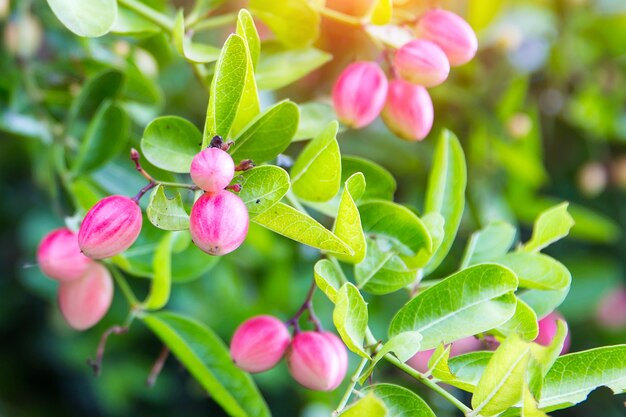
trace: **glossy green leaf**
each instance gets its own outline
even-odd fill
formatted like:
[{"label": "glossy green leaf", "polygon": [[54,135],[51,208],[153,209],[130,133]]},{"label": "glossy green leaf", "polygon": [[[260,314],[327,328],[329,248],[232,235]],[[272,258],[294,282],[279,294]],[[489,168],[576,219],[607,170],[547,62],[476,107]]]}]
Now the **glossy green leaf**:
[{"label": "glossy green leaf", "polygon": [[552,243],[559,240],[567,235],[574,224],[574,220],[567,211],[569,203],[566,202],[551,208],[541,213],[535,222],[531,239],[523,246],[523,250],[527,252],[538,252]]},{"label": "glossy green leaf", "polygon": [[351,256],[337,256],[338,259],[347,262],[356,264],[362,261],[366,254],[366,242],[361,223],[360,214],[355,202],[363,193],[366,187],[364,176],[360,173],[356,173],[346,181],[342,194],[338,212],[333,228],[333,233],[349,245],[355,253]]},{"label": "glossy green leaf", "polygon": [[[275,43],[264,44],[256,72],[256,77],[259,89],[264,90],[275,90],[288,85],[300,79],[328,62],[332,59],[331,55],[316,48],[310,47],[294,49],[285,47]],[[317,103],[310,103],[316,105],[310,110],[314,110],[315,116],[325,115],[326,124],[335,119],[335,114],[331,107]],[[310,132],[315,129],[312,125],[309,131],[305,134],[303,138],[310,138],[316,136],[319,131]],[[323,126],[322,120],[317,119],[317,123]]]},{"label": "glossy green leaf", "polygon": [[187,230],[189,227],[189,216],[184,207],[180,193],[176,192],[174,197],[170,199],[166,196],[164,186],[158,185],[151,194],[149,202],[146,210],[146,214],[150,222],[155,226],[160,229],[172,231]]},{"label": "glossy green leaf", "polygon": [[522,402],[521,417],[549,417],[543,411],[539,410],[537,401],[532,394],[527,386],[524,386],[523,391]]},{"label": "glossy green leaf", "polygon": [[213,136],[218,135],[225,139],[228,137],[243,95],[248,66],[248,58],[247,47],[243,38],[236,34],[232,34],[226,41],[216,64],[212,81],[203,138],[203,145],[208,145]]},{"label": "glossy green leaf", "polygon": [[191,63],[207,63],[216,61],[220,55],[220,49],[214,46],[192,42],[191,38],[186,36],[185,21],[183,12],[181,9],[177,15],[174,26],[172,37],[173,42],[179,54]]},{"label": "glossy green leaf", "polygon": [[314,275],[316,283],[319,289],[324,292],[331,302],[336,303],[336,295],[342,285],[342,273],[337,266],[327,259],[322,259],[315,264],[314,269]]},{"label": "glossy green leaf", "polygon": [[372,393],[384,403],[387,410],[386,417],[435,417],[434,413],[423,399],[413,392],[401,386],[390,384],[376,384],[364,388],[360,391],[366,395]]},{"label": "glossy green leaf", "polygon": [[244,172],[235,178],[233,182],[242,186],[239,196],[247,207],[249,215],[251,219],[262,213],[280,201],[288,191],[290,187],[289,177],[286,171],[276,166],[267,165],[265,166],[259,166]]},{"label": "glossy green leaf", "polygon": [[387,410],[384,403],[373,394],[368,394],[358,400],[343,411],[339,416],[348,417],[387,417]]},{"label": "glossy green leaf", "polygon": [[382,295],[394,292],[405,287],[415,281],[417,277],[417,271],[408,267],[402,258],[398,256],[397,252],[392,244],[388,239],[381,237],[374,239],[367,236],[366,241],[367,251],[366,256],[363,261],[355,266],[354,271],[355,280],[359,288],[369,293]]},{"label": "glossy green leaf", "polygon": [[163,116],[155,119],[146,127],[141,142],[141,148],[144,156],[154,165],[165,170],[180,173],[189,173],[191,162],[193,158],[201,149],[202,136],[197,127],[187,120],[176,116]]},{"label": "glossy green leaf", "polygon": [[80,146],[78,154],[72,168],[72,174],[78,176],[94,170],[105,164],[120,152],[126,141],[130,124],[126,113],[118,106],[107,100],[98,110],[88,127],[86,132],[85,137]]},{"label": "glossy green leaf", "polygon": [[248,47],[252,64],[252,68],[255,68],[258,62],[261,49],[259,36],[253,19],[249,11],[245,9],[240,9],[238,16],[236,33],[244,38]]},{"label": "glossy green leaf", "polygon": [[[473,392],[485,370],[494,352],[482,351],[477,351],[449,358],[449,353],[440,360],[435,368],[431,370],[435,377],[449,384],[469,392]],[[450,375],[454,376],[450,380]]]},{"label": "glossy green leaf", "polygon": [[547,411],[556,410],[566,408],[585,400],[591,391],[601,386],[606,386],[617,394],[626,392],[626,345],[617,345],[615,346],[608,346],[570,354],[559,357],[549,371],[544,381],[539,401],[539,407]]},{"label": "glossy green leaf", "polygon": [[401,308],[391,322],[389,330],[390,337],[405,331],[419,331],[423,337],[421,349],[429,349],[437,347],[441,343],[447,343],[492,329],[505,323],[515,313],[516,299],[513,293],[517,287],[517,278],[510,270],[495,264],[481,264],[453,274],[437,284],[420,293]]},{"label": "glossy green leaf", "polygon": [[318,202],[328,201],[339,191],[341,178],[341,158],[336,136],[339,124],[335,121],[330,123],[323,132],[307,145],[300,154],[293,165],[291,172],[293,192],[304,200]]},{"label": "glossy green leaf", "polygon": [[279,202],[264,212],[256,216],[252,221],[275,232],[296,241],[319,249],[327,252],[352,255],[352,250],[348,245],[311,217],[304,214],[294,208],[283,203]]},{"label": "glossy green leaf", "polygon": [[58,19],[70,30],[79,36],[90,37],[98,37],[106,34],[113,26],[115,22],[117,14],[117,0],[83,0],[79,1],[71,0],[47,0],[48,4]]},{"label": "glossy green leaf", "polygon": [[378,199],[387,200],[393,200],[393,196],[397,187],[395,179],[385,168],[373,162],[366,159],[354,156],[342,156],[342,181],[344,181],[349,177],[355,173],[360,172],[364,175],[367,185],[366,189],[360,200]]},{"label": "glossy green leaf", "polygon": [[437,212],[430,212],[422,217],[421,219],[428,232],[431,237],[432,243],[432,248],[422,248],[415,257],[407,258],[406,256],[404,259],[409,267],[413,269],[419,269],[425,266],[430,260],[443,241],[445,234],[445,220],[441,214]]},{"label": "glossy green leaf", "polygon": [[473,408],[473,415],[490,416],[495,416],[519,403],[522,399],[525,377],[530,357],[530,344],[522,340],[515,334],[506,338],[492,356],[474,392],[471,403]]},{"label": "glossy green leaf", "polygon": [[307,46],[314,42],[319,37],[319,29],[320,17],[318,13],[307,0],[284,0],[279,2],[262,0],[250,0],[249,7],[253,14],[262,20],[271,30],[279,41],[289,48],[295,48]]},{"label": "glossy green leaf", "polygon": [[200,384],[223,409],[231,416],[244,417],[267,417],[271,415],[266,404],[250,376],[235,366],[225,345],[209,328],[194,320],[171,313],[158,313],[141,316],[144,322],[171,351]]},{"label": "glossy green leaf", "polygon": [[335,297],[335,307],[333,313],[333,322],[337,330],[343,341],[350,350],[359,355],[365,358],[370,358],[363,346],[366,331],[368,324],[368,313],[366,304],[358,289],[352,283],[346,283],[340,288]]},{"label": "glossy green leaf", "polygon": [[553,339],[548,346],[539,345],[538,343],[531,343],[531,361],[529,369],[528,386],[535,398],[539,396],[542,388],[544,379],[551,368],[562,352],[568,333],[568,327],[565,321],[561,320],[557,320],[557,329]]},{"label": "glossy green leaf", "polygon": [[[320,134],[324,127],[337,118],[332,106],[326,103],[316,102],[306,102],[308,103],[299,104],[300,112],[300,120],[297,131],[293,140],[298,141],[307,140],[315,137]],[[259,83],[259,88],[261,88],[261,84],[257,73],[257,79]]]},{"label": "glossy green leaf", "polygon": [[153,263],[154,277],[153,275],[149,293],[142,305],[147,310],[157,310],[163,308],[169,300],[171,288],[171,259],[172,245],[174,240],[172,234],[168,233],[159,243],[154,254]]},{"label": "glossy green leaf", "polygon": [[299,117],[299,111],[297,105],[290,101],[281,101],[259,115],[242,131],[234,139],[235,142],[230,151],[235,161],[239,161],[245,159],[251,159],[257,163],[268,161],[275,158],[287,148],[293,137],[297,129]]},{"label": "glossy green leaf", "polygon": [[370,365],[362,374],[359,382],[363,385],[369,376],[373,371],[376,365],[386,354],[393,353],[401,362],[405,362],[415,355],[420,349],[420,344],[422,337],[420,333],[412,331],[401,333],[389,339],[381,348],[372,359]]},{"label": "glossy green leaf", "polygon": [[532,308],[527,304],[518,298],[515,312],[509,320],[497,328],[498,332],[506,336],[513,334],[517,334],[521,338],[526,341],[533,341],[537,336],[539,331],[537,321],[537,316]]},{"label": "glossy green leaf", "polygon": [[118,9],[117,17],[113,26],[110,32],[118,35],[137,36],[146,36],[158,33],[161,29],[154,23],[142,16],[122,6],[121,5]]},{"label": "glossy green leaf", "polygon": [[194,6],[190,14],[190,17],[195,17],[200,18],[206,15],[210,12],[216,9],[223,4],[225,0],[197,0],[194,2]]},{"label": "glossy green leaf", "polygon": [[447,255],[454,240],[463,214],[465,203],[465,191],[467,179],[467,169],[463,150],[457,138],[452,132],[444,130],[438,140],[435,151],[433,164],[428,182],[424,213],[437,212],[441,214],[445,220],[444,229],[445,233],[443,241],[433,256],[426,268],[426,274],[436,269]]},{"label": "glossy green leaf", "polygon": [[513,226],[506,222],[502,221],[495,221],[490,223],[478,232],[473,233],[467,245],[461,267],[465,267],[484,262],[492,261],[506,254],[511,247],[515,238],[516,230]]}]

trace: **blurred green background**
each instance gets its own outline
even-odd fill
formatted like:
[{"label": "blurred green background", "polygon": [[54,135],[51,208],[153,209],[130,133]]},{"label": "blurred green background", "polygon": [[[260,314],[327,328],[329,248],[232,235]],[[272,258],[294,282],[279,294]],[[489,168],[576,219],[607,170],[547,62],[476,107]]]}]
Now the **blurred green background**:
[{"label": "blurred green background", "polygon": [[[614,326],[599,321],[597,311],[605,296],[624,290],[626,283],[626,6],[625,0],[570,0],[538,1],[471,0],[442,2],[465,16],[478,31],[481,49],[474,62],[454,70],[446,84],[431,90],[436,111],[435,133],[445,125],[461,138],[469,164],[468,204],[457,243],[438,276],[454,270],[469,234],[494,219],[505,219],[519,225],[522,239],[529,237],[529,225],[539,211],[558,201],[569,200],[576,225],[570,237],[549,248],[549,252],[572,271],[573,281],[569,296],[559,310],[570,324],[573,351],[626,342],[626,312],[613,309]],[[110,337],[100,378],[95,378],[85,361],[94,355],[102,330],[124,320],[128,307],[118,293],[111,311],[99,326],[80,334],[64,324],[56,307],[54,282],[43,277],[35,265],[35,249],[42,236],[74,213],[52,170],[55,162],[50,147],[51,135],[65,119],[67,108],[87,78],[107,67],[123,69],[127,80],[121,99],[132,121],[127,144],[137,146],[145,124],[159,114],[178,114],[202,126],[208,97],[187,64],[177,58],[164,36],[146,34],[133,38],[112,35],[90,40],[77,38],[61,26],[43,0],[0,0],[0,196],[0,416],[220,416],[224,414],[172,357],[153,388],[145,387],[145,378],[161,348],[157,340],[138,322],[127,335]],[[228,341],[236,325],[253,314],[266,313],[287,319],[299,306],[310,283],[318,253],[253,225],[245,247],[217,262],[208,258],[199,279],[176,285],[168,308],[199,318]],[[397,201],[420,210],[435,134],[420,143],[405,143],[394,137],[379,121],[367,129],[340,135],[341,153],[367,157],[387,167],[398,179]],[[342,392],[313,394],[294,385],[283,362],[278,368],[255,377],[276,416],[324,416],[335,406]],[[93,174],[90,180],[101,192],[133,195],[143,182],[123,156]],[[557,416],[626,416],[622,397],[612,397],[608,389],[599,389],[578,407],[553,413]],[[403,293],[368,299],[375,333],[386,334],[386,324],[405,298]],[[382,367],[375,378],[394,380],[419,391],[441,416],[455,416],[455,409],[392,369]],[[277,92],[279,96],[327,100],[326,91],[303,83]],[[320,316],[330,328],[331,305],[321,295],[314,300]],[[148,290],[145,279],[131,280],[139,295]],[[156,8],[165,7],[163,0],[147,1]],[[269,95],[262,97],[267,104],[275,99]]]}]

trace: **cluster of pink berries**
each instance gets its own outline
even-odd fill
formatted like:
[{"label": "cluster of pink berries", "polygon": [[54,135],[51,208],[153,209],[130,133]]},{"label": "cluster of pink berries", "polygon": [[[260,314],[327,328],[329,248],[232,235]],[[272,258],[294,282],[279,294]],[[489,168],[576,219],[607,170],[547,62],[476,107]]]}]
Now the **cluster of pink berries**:
[{"label": "cluster of pink berries", "polygon": [[388,128],[401,138],[412,141],[425,139],[432,127],[434,116],[432,100],[426,88],[437,86],[447,79],[451,66],[458,66],[469,62],[477,52],[477,38],[469,24],[461,17],[449,11],[437,9],[426,13],[418,20],[415,29],[416,38],[405,44],[397,50],[390,65],[393,78],[389,83],[386,75],[378,64],[364,61],[356,62],[346,67],[335,83],[332,94],[335,111],[343,123],[354,128],[361,128],[371,123],[382,111],[382,118]]},{"label": "cluster of pink berries", "polygon": [[271,369],[286,355],[289,372],[296,381],[307,388],[320,391],[331,391],[338,387],[343,380],[347,371],[348,359],[346,348],[339,338],[331,332],[305,331],[296,331],[292,339],[286,324],[271,316],[256,316],[241,324],[237,329],[233,336],[230,349],[232,358],[238,367],[248,372],[257,373]]}]

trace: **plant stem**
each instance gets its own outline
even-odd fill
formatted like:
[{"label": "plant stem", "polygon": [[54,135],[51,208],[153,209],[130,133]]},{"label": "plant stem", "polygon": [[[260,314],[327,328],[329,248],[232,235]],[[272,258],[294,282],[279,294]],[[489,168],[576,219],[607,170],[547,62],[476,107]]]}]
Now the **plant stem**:
[{"label": "plant stem", "polygon": [[237,13],[230,13],[226,14],[210,17],[203,20],[199,20],[195,22],[190,22],[188,26],[196,31],[196,32],[218,28],[229,25],[229,24],[233,24],[237,21],[238,15]]},{"label": "plant stem", "polygon": [[333,411],[332,416],[335,417],[344,409],[349,400],[358,380],[359,380],[362,372],[368,362],[368,358],[362,358],[355,372],[351,378],[350,383],[341,400],[337,408]]},{"label": "plant stem", "polygon": [[92,368],[96,376],[99,376],[101,372],[103,355],[104,355],[107,341],[109,336],[112,334],[120,335],[128,332],[128,327],[118,326],[117,325],[111,327],[104,331],[101,337],[97,350],[95,359],[88,359],[87,362]]},{"label": "plant stem", "polygon": [[394,356],[388,353],[384,358],[389,362],[409,375],[413,377],[443,397],[466,415],[472,411],[472,410],[455,397],[450,393],[414,369],[399,360]]},{"label": "plant stem", "polygon": [[306,311],[308,314],[309,321],[313,323],[315,327],[316,331],[323,331],[322,326],[320,321],[315,314],[312,300],[316,286],[315,280],[313,280],[311,287],[310,287],[305,300],[302,305],[292,318],[288,320],[285,324],[288,326],[293,326],[296,333],[300,331],[299,324],[299,320],[303,313]]},{"label": "plant stem", "polygon": [[137,0],[118,0],[119,5],[128,9],[136,13],[150,21],[169,33],[173,32],[174,25],[170,18]]},{"label": "plant stem", "polygon": [[166,361],[169,356],[170,352],[169,348],[167,346],[163,346],[163,347],[152,368],[146,381],[146,386],[150,387],[154,386],[159,375]]},{"label": "plant stem", "polygon": [[137,308],[140,304],[129,285],[124,277],[115,265],[110,265],[110,269],[113,275],[116,282],[120,288],[129,305],[133,309]]}]

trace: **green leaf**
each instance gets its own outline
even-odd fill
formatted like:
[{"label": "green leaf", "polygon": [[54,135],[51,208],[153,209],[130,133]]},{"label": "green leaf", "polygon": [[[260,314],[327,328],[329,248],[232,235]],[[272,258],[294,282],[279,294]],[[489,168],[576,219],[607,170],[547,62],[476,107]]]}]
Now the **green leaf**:
[{"label": "green leaf", "polygon": [[215,67],[213,79],[210,90],[210,95],[203,137],[203,145],[207,145],[214,135],[218,135],[225,139],[228,137],[243,95],[248,65],[248,58],[247,47],[243,38],[235,33],[227,38]]},{"label": "green leaf", "polygon": [[358,289],[352,283],[346,283],[338,291],[335,298],[335,307],[333,313],[333,322],[343,341],[350,350],[359,355],[365,358],[370,358],[363,346],[366,331],[368,324],[368,315],[367,306]]},{"label": "green leaf", "polygon": [[567,235],[574,224],[574,220],[567,211],[569,203],[565,202],[542,212],[535,222],[531,239],[524,245],[523,250],[527,252],[538,252],[552,243],[559,240]]},{"label": "green leaf", "polygon": [[445,219],[444,232],[444,239],[427,266],[425,273],[433,272],[447,255],[454,240],[463,214],[465,202],[465,192],[467,177],[467,172],[464,154],[461,146],[457,138],[452,132],[444,130],[438,140],[435,151],[433,164],[428,183],[424,213],[439,212]]},{"label": "green leaf", "polygon": [[234,140],[235,142],[230,151],[235,161],[246,159],[251,159],[258,163],[273,159],[285,150],[291,141],[296,131],[299,117],[299,111],[297,105],[290,101],[286,100],[278,103],[257,116]]},{"label": "green leaf", "polygon": [[192,42],[191,38],[186,36],[185,21],[182,9],[180,10],[177,15],[174,26],[172,37],[173,42],[179,54],[191,63],[207,63],[216,61],[220,55],[220,49],[214,46]]},{"label": "green leaf", "polygon": [[[293,140],[298,141],[306,140],[317,136],[321,133],[325,126],[337,118],[332,106],[326,103],[314,102],[308,102],[303,104],[299,104],[300,114],[300,119],[297,132],[296,133]],[[259,88],[261,88],[261,82],[257,71],[257,80],[259,84]],[[355,171],[351,173],[358,172],[359,171]]]},{"label": "green leaf", "polygon": [[369,293],[381,295],[391,293],[403,288],[415,281],[417,276],[417,271],[408,267],[402,258],[398,256],[391,242],[384,237],[374,239],[367,236],[366,241],[367,251],[366,256],[363,261],[355,266],[354,271],[355,279],[359,288]]},{"label": "green leaf", "polygon": [[355,173],[360,172],[364,175],[367,185],[366,189],[360,200],[378,199],[385,200],[393,200],[393,196],[397,187],[395,179],[385,168],[369,160],[354,156],[342,156],[342,181],[344,181]]},{"label": "green leaf", "polygon": [[530,357],[530,344],[521,340],[516,334],[510,336],[500,345],[491,358],[474,392],[471,403],[474,411],[472,415],[494,416],[519,403],[522,399],[524,380]]},{"label": "green leaf", "polygon": [[405,362],[415,355],[420,349],[420,344],[422,337],[420,333],[412,331],[401,333],[389,339],[376,354],[372,360],[369,367],[363,372],[359,382],[363,385],[369,376],[373,371],[377,363],[387,354],[393,352],[398,359],[402,362]]},{"label": "green leaf", "polygon": [[421,349],[429,349],[437,347],[441,343],[447,343],[492,329],[505,323],[514,313],[516,305],[516,299],[513,293],[517,287],[517,277],[508,269],[495,264],[482,264],[458,272],[419,294],[400,309],[391,322],[389,330],[390,337],[409,330],[420,332],[423,337]]},{"label": "green leaf", "polygon": [[513,243],[516,233],[516,229],[508,223],[503,221],[493,221],[484,228],[477,232],[473,233],[467,245],[462,263],[462,268],[484,262],[492,261],[506,254]]},{"label": "green leaf", "polygon": [[424,224],[412,211],[405,207],[392,202],[380,200],[372,200],[359,205],[364,232],[368,235],[384,236],[389,239],[398,253],[408,257],[415,256],[421,249],[432,250],[432,240]]},{"label": "green leaf", "polygon": [[126,141],[130,124],[127,114],[118,106],[109,101],[102,104],[89,125],[84,139],[81,144],[77,157],[73,164],[72,173],[75,177],[92,171],[105,164],[120,152]]},{"label": "green leaf", "polygon": [[430,212],[422,217],[422,221],[432,239],[432,249],[422,248],[414,258],[404,258],[408,266],[413,269],[419,269],[425,266],[430,260],[443,241],[445,233],[445,220],[441,214],[436,212]]},{"label": "green leaf", "polygon": [[314,269],[314,275],[316,283],[319,289],[326,294],[332,303],[336,303],[336,295],[342,285],[342,273],[335,264],[326,259],[322,259],[315,264]]},{"label": "green leaf", "polygon": [[538,336],[538,328],[537,317],[533,309],[524,302],[518,298],[514,315],[506,322],[497,328],[498,332],[506,336],[513,334],[517,334],[521,338],[526,341],[532,341]]},{"label": "green leaf", "polygon": [[137,36],[146,36],[158,33],[161,29],[154,23],[142,16],[121,6],[119,6],[116,20],[110,32],[118,35]]},{"label": "green leaf", "polygon": [[[485,370],[494,352],[482,351],[477,351],[449,358],[445,356],[439,361],[437,365],[432,371],[434,376],[449,384],[469,392],[473,392]],[[451,380],[449,374],[453,374],[453,378]],[[443,367],[447,366],[447,371]]]},{"label": "green leaf", "polygon": [[193,158],[201,149],[202,136],[197,127],[187,120],[176,116],[163,116],[155,119],[146,127],[141,142],[141,148],[144,155],[153,165],[165,170],[180,173],[188,173]]},{"label": "green leaf", "polygon": [[393,0],[377,0],[374,4],[370,15],[371,23],[375,25],[384,25],[388,24],[391,20],[393,11]]},{"label": "green leaf", "polygon": [[284,0],[279,2],[262,0],[250,0],[249,7],[252,13],[262,20],[271,30],[279,41],[289,48],[295,48],[307,46],[314,42],[319,37],[319,28],[320,18],[319,14],[307,0]]},{"label": "green leaf", "polygon": [[283,203],[279,202],[264,212],[256,216],[252,221],[275,232],[296,241],[319,249],[323,251],[334,253],[351,255],[353,251],[348,245],[311,217],[304,214],[294,208]]},{"label": "green leaf", "polygon": [[532,394],[526,384],[523,389],[523,395],[522,404],[521,417],[549,417],[545,413],[539,410],[537,401]]},{"label": "green leaf", "polygon": [[[332,59],[332,55],[313,47],[299,48],[298,49],[288,48],[276,43],[265,44],[256,71],[256,78],[260,90],[275,90],[286,86],[300,79],[328,62]],[[317,105],[313,108],[319,112],[316,116],[326,115],[327,117],[323,120],[327,123],[335,119],[335,114],[331,107],[323,105],[319,103],[310,103]],[[319,131],[313,134],[307,133],[304,138],[310,138],[315,136]],[[318,124],[323,125],[322,120],[318,119]]]},{"label": "green leaf", "polygon": [[267,417],[271,415],[266,404],[250,376],[235,366],[225,345],[209,328],[194,320],[171,313],[158,313],[141,316],[144,322],[172,352],[177,358],[211,396],[229,415],[240,417]]},{"label": "green leaf", "polygon": [[591,391],[601,386],[607,386],[616,394],[626,392],[626,345],[616,345],[603,347],[561,356],[557,359],[545,378],[539,401],[539,407],[547,411],[556,410],[569,407],[585,400]]},{"label": "green leaf", "polygon": [[172,246],[174,241],[173,234],[168,233],[161,240],[157,247],[154,255],[153,264],[154,275],[152,281],[149,294],[142,304],[143,308],[149,310],[157,310],[163,308],[169,300],[171,288],[171,262]]},{"label": "green leaf", "polygon": [[366,242],[361,223],[360,214],[355,202],[363,193],[366,187],[364,176],[360,173],[356,173],[346,181],[342,195],[338,213],[333,228],[334,234],[348,244],[354,250],[354,255],[350,256],[337,256],[338,259],[350,263],[359,263],[364,259],[366,252]]},{"label": "green leaf", "polygon": [[265,166],[259,166],[244,172],[235,178],[233,182],[241,184],[242,188],[239,195],[246,206],[251,219],[264,212],[280,201],[288,191],[290,186],[289,177],[286,171],[276,166],[267,165]]},{"label": "green leaf", "polygon": [[293,192],[304,200],[316,202],[328,201],[339,191],[341,178],[341,158],[336,136],[338,129],[338,123],[333,121],[312,141],[305,147],[296,160],[291,171]]},{"label": "green leaf", "polygon": [[230,135],[235,136],[253,120],[260,113],[260,107],[258,91],[255,76],[255,66],[258,59],[260,44],[259,37],[252,17],[247,10],[241,9],[238,15],[236,33],[244,39],[246,48],[247,66],[244,88],[235,119],[234,119]]},{"label": "green leaf", "polygon": [[117,0],[83,0],[79,1],[71,0],[47,0],[48,4],[58,19],[71,31],[79,36],[90,37],[97,37],[107,34],[114,24],[117,16]]},{"label": "green leaf", "polygon": [[435,417],[434,413],[426,403],[426,402],[413,392],[401,386],[390,384],[376,384],[364,388],[361,391],[365,396],[372,393],[384,403],[387,410],[386,417]]},{"label": "green leaf", "polygon": [[539,345],[538,343],[531,343],[531,362],[529,370],[528,385],[532,395],[539,396],[543,385],[543,381],[550,369],[561,353],[568,333],[568,328],[566,322],[562,320],[557,320],[557,329],[553,339],[548,346]]},{"label": "green leaf", "polygon": [[149,202],[146,211],[147,216],[150,222],[155,226],[163,230],[176,231],[185,230],[189,229],[189,216],[184,207],[180,193],[176,192],[175,196],[171,199],[166,196],[163,185],[158,185],[151,194]]},{"label": "green leaf", "polygon": [[343,411],[339,416],[348,417],[387,417],[387,410],[384,403],[373,394],[368,394],[358,400]]},{"label": "green leaf", "polygon": [[200,18],[206,15],[210,12],[216,9],[224,3],[224,0],[196,0],[193,8],[190,14],[190,17],[195,17]]}]

